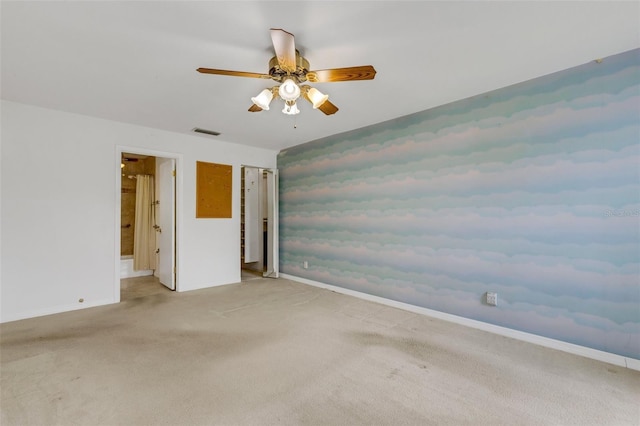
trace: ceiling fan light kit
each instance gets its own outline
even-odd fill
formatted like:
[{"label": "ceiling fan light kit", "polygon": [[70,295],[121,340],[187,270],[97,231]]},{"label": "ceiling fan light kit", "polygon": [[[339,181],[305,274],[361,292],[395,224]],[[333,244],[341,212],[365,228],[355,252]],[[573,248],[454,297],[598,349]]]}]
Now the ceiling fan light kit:
[{"label": "ceiling fan light kit", "polygon": [[328,95],[325,95],[315,88],[311,87],[309,87],[307,91],[307,95],[309,99],[312,104],[314,109],[317,109],[322,105],[328,100]]},{"label": "ceiling fan light kit", "polygon": [[201,73],[234,76],[271,79],[277,81],[281,85],[262,90],[257,96],[251,98],[253,104],[249,109],[250,113],[269,110],[269,106],[274,97],[280,97],[285,103],[282,113],[289,115],[297,115],[300,111],[297,106],[296,102],[301,96],[312,104],[314,109],[318,109],[326,115],[331,115],[338,111],[338,107],[333,104],[328,100],[329,96],[310,86],[300,84],[308,81],[314,83],[361,80],[369,80],[374,79],[376,72],[372,65],[343,68],[338,68],[314,71],[309,71],[309,63],[295,48],[294,35],[281,29],[271,29],[271,38],[276,55],[269,62],[269,73],[265,74],[205,68],[198,68],[197,71]]},{"label": "ceiling fan light kit", "polygon": [[300,95],[300,89],[296,83],[292,79],[288,78],[279,86],[278,93],[281,98],[286,101],[296,101]]},{"label": "ceiling fan light kit", "polygon": [[282,112],[287,115],[295,115],[299,113],[300,112],[295,101],[286,101],[283,109]]},{"label": "ceiling fan light kit", "polygon": [[269,110],[269,105],[273,98],[272,90],[268,89],[264,89],[258,96],[251,98],[252,102],[257,106],[263,110]]}]

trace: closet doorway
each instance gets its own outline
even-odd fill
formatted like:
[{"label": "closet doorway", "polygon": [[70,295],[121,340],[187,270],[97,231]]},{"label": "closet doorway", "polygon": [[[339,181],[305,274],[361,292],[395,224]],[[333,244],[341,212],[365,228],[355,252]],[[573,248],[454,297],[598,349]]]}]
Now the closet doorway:
[{"label": "closet doorway", "polygon": [[241,267],[243,279],[253,276],[259,276],[273,278],[277,278],[279,274],[278,219],[278,174],[277,169],[263,168],[248,166],[242,166],[241,195]]},{"label": "closet doorway", "polygon": [[176,221],[176,158],[159,156],[155,153],[136,150],[127,150],[123,148],[119,153],[119,215],[119,269],[117,288],[118,299],[143,296],[177,288],[176,251],[177,232]]}]

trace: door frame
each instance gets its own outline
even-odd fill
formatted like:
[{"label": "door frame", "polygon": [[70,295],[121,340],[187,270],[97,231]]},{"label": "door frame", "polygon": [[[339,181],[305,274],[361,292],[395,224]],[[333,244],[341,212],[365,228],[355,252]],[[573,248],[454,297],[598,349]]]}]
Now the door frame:
[{"label": "door frame", "polygon": [[180,250],[182,239],[182,220],[183,214],[182,210],[183,202],[182,198],[183,166],[183,154],[148,149],[132,146],[116,145],[114,162],[115,180],[115,210],[114,214],[115,220],[114,237],[115,241],[114,258],[114,276],[115,274],[113,299],[115,304],[120,302],[120,285],[121,237],[121,186],[122,182],[121,161],[122,153],[127,153],[157,157],[174,159],[176,172],[175,183],[175,249],[174,258],[176,270],[175,279],[175,291],[180,292]]},{"label": "door frame", "polygon": [[[268,276],[272,278],[278,278],[279,274],[279,172],[277,167],[272,167],[256,166],[248,164],[241,164],[240,166],[241,174],[244,167],[259,169],[261,176],[263,171],[271,173],[274,178],[274,186],[272,194],[267,194],[267,196],[273,195],[273,200],[271,200],[273,208],[273,223],[271,227],[272,232],[269,238],[272,240],[272,244],[268,251],[271,252],[274,269]],[[261,259],[264,263],[268,260],[264,258],[264,253],[261,247]],[[259,187],[261,192],[262,183],[260,183]],[[262,199],[259,200],[260,204],[262,205]],[[261,269],[260,273],[264,275],[262,269]],[[240,269],[242,269],[242,264],[240,264]]]},{"label": "door frame", "polygon": [[[271,221],[267,223],[267,241],[268,249],[265,261],[267,268],[263,273],[263,277],[275,278],[279,278],[279,174],[277,168],[263,168],[259,170],[272,178],[267,178],[266,192],[267,202],[267,217],[271,217]],[[270,264],[273,269],[268,269]]]}]

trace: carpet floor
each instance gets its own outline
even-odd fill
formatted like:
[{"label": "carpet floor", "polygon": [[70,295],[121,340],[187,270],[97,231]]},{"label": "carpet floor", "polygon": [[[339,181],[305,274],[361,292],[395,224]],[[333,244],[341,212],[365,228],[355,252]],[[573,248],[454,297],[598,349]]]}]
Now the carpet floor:
[{"label": "carpet floor", "polygon": [[640,372],[545,348],[283,279],[272,280],[259,278],[241,283],[182,293],[163,291],[142,295],[129,291],[130,296],[118,304],[0,324],[0,425],[13,425],[591,425],[638,425],[640,421]]}]

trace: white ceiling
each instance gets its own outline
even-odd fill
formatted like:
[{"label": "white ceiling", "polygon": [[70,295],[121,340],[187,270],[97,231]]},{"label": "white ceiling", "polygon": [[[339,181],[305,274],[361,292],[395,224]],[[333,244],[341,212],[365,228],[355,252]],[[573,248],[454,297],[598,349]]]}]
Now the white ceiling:
[{"label": "white ceiling", "polygon": [[[188,134],[195,126],[221,132],[221,137],[197,136],[277,150],[437,106],[639,47],[640,43],[640,3],[636,1],[545,2],[325,1],[275,2],[271,1],[121,2],[13,2],[1,1],[1,93],[2,99]],[[375,80],[316,84],[341,111],[328,117],[304,102],[296,119],[280,113],[280,101],[274,101],[271,110],[249,114],[250,98],[272,84],[267,80],[199,74],[195,68],[204,67],[266,73],[268,61],[273,55],[269,32],[269,28],[283,28],[296,36],[296,46],[310,62],[312,70],[373,64],[377,71]]]}]

